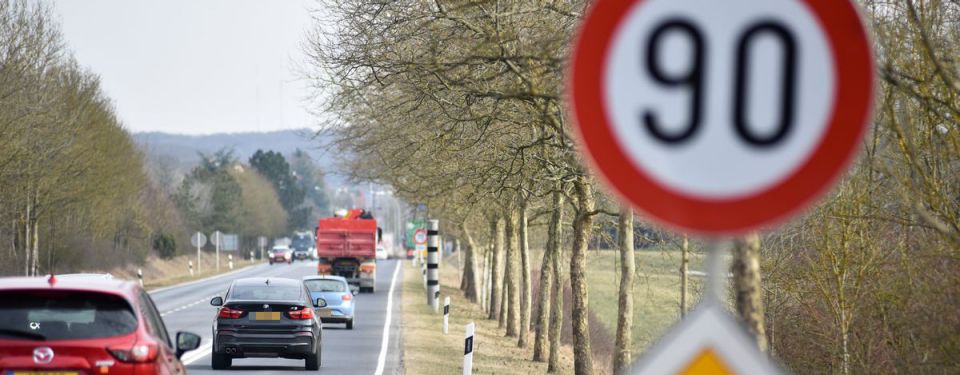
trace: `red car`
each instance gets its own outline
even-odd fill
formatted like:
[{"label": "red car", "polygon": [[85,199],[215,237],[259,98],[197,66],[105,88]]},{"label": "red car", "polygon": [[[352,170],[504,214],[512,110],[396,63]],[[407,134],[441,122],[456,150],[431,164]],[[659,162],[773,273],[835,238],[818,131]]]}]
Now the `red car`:
[{"label": "red car", "polygon": [[192,333],[178,332],[174,347],[158,311],[148,294],[136,283],[118,280],[102,275],[63,276],[26,278],[0,278],[0,374],[31,374],[35,373],[73,375],[114,374],[182,374],[186,372],[179,358],[185,351],[196,349],[200,343],[200,337]]}]

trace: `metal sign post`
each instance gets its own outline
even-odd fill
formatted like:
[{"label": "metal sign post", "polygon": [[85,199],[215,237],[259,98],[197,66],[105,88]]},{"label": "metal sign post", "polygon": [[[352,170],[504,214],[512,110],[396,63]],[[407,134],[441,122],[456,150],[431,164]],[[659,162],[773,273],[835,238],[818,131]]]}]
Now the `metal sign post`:
[{"label": "metal sign post", "polygon": [[196,232],[191,238],[191,244],[197,248],[197,273],[202,273],[201,266],[201,248],[207,243],[207,238],[204,234],[200,232]]}]

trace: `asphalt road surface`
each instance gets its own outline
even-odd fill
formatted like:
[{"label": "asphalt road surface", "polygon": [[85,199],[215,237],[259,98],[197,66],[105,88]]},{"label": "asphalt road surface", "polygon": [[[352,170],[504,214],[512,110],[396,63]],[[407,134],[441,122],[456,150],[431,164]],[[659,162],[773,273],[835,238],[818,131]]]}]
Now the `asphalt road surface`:
[{"label": "asphalt road surface", "polygon": [[[376,292],[372,294],[363,293],[356,297],[354,330],[346,330],[343,324],[324,324],[322,343],[322,361],[319,373],[336,374],[399,374],[400,352],[399,322],[400,274],[398,260],[382,260],[378,262]],[[163,289],[150,293],[163,317],[172,340],[177,331],[189,331],[202,336],[200,349],[184,354],[183,361],[190,374],[217,374],[236,373],[281,374],[306,373],[303,360],[260,358],[234,359],[232,367],[228,370],[211,370],[211,349],[212,323],[217,309],[208,303],[215,296],[222,296],[232,280],[248,277],[275,277],[298,278],[316,273],[316,262],[295,262],[291,264],[259,265],[213,278]],[[388,297],[395,272],[398,285],[393,292],[392,312],[387,314]],[[385,327],[389,315],[391,322]]]}]

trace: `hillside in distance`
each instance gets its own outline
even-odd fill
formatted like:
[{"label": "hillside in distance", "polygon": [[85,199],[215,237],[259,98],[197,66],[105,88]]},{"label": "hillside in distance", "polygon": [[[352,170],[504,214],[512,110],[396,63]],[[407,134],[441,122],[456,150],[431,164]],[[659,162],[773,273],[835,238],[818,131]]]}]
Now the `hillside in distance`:
[{"label": "hillside in distance", "polygon": [[298,149],[306,151],[325,172],[325,179],[328,187],[340,186],[346,183],[342,174],[338,172],[333,150],[329,145],[330,138],[326,136],[317,136],[308,129],[295,129],[265,132],[224,133],[205,135],[190,135],[159,132],[143,132],[133,133],[133,138],[145,155],[150,169],[162,167],[170,170],[176,176],[173,181],[179,181],[178,177],[188,172],[200,162],[200,154],[212,154],[221,149],[233,149],[235,157],[245,164],[258,149],[278,151],[288,157]]}]

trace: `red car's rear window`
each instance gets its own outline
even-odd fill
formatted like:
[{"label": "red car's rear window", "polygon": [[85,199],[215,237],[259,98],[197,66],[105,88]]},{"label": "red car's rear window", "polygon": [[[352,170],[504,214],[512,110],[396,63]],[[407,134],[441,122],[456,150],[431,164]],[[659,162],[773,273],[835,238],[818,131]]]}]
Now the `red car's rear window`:
[{"label": "red car's rear window", "polygon": [[137,319],[131,306],[121,297],[108,294],[92,292],[40,290],[41,291],[0,291],[0,338],[44,341],[51,340],[86,339],[110,337],[128,334],[137,328]]}]

